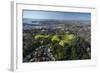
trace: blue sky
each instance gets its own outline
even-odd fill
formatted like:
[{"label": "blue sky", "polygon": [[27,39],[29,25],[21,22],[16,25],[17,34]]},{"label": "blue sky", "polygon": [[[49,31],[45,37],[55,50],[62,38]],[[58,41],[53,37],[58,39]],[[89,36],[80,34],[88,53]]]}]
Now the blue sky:
[{"label": "blue sky", "polygon": [[36,11],[32,10],[34,11],[30,10],[23,10],[23,18],[27,18],[36,19],[50,19],[63,20],[91,20],[91,13],[86,13],[72,12],[63,12],[49,11]]}]

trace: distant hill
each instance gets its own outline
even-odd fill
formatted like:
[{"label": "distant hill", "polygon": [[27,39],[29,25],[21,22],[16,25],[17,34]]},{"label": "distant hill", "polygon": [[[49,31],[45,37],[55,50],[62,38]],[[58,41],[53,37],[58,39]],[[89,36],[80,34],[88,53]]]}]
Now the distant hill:
[{"label": "distant hill", "polygon": [[84,20],[76,20],[78,21],[74,20],[56,20],[48,19],[50,20],[46,19],[23,19],[23,28],[24,30],[29,29],[30,30],[36,28],[41,28],[39,29],[44,28],[61,28],[67,26],[65,25],[69,26],[67,25],[74,25],[72,26],[76,25],[74,26],[79,25],[83,25],[81,26],[85,25],[89,25],[92,23],[90,21]]}]

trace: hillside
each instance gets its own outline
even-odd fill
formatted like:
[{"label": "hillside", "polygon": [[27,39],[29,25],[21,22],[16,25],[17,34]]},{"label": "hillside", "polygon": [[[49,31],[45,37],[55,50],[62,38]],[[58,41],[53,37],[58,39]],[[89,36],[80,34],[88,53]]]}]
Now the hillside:
[{"label": "hillside", "polygon": [[[34,22],[32,23],[34,24],[29,24],[27,23],[23,23],[23,62],[30,62],[47,61],[58,61],[69,60],[73,60],[90,59],[91,57],[91,29],[90,22],[84,21],[62,21],[48,20],[50,21],[46,20],[47,21],[41,20],[43,21]],[[37,24],[35,24],[34,23],[38,23]]]}]

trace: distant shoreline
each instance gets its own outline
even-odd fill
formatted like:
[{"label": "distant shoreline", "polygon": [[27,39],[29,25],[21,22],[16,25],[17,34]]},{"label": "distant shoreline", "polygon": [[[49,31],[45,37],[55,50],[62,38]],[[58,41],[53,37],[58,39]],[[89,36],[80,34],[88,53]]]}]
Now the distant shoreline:
[{"label": "distant shoreline", "polygon": [[50,25],[48,24],[79,24],[90,25],[91,24],[91,20],[60,20],[46,19],[23,19],[23,24],[28,24],[33,25],[31,24],[35,25],[46,24]]}]

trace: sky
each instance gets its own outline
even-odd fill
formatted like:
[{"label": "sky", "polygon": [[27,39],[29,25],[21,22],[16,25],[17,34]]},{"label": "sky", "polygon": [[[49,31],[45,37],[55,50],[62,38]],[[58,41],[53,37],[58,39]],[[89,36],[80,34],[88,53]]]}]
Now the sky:
[{"label": "sky", "polygon": [[49,19],[62,20],[91,20],[91,13],[87,13],[73,12],[65,12],[51,11],[42,11],[28,10],[23,10],[23,18],[37,19]]}]

